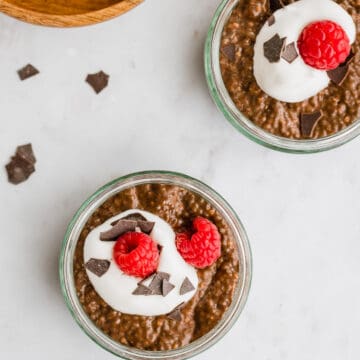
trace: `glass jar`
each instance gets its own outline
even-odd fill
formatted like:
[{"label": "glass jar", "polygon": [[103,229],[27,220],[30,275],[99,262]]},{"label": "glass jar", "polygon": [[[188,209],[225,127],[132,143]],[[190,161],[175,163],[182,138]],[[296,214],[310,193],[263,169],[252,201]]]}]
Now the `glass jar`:
[{"label": "glass jar", "polygon": [[226,88],[222,78],[220,66],[220,46],[223,30],[233,10],[238,3],[244,0],[223,0],[216,12],[210,26],[206,40],[204,57],[206,78],[210,92],[216,104],[227,120],[238,130],[247,137],[256,142],[267,147],[285,152],[296,153],[313,153],[332,149],[342,145],[353,139],[360,134],[360,121],[356,121],[351,125],[336,134],[318,139],[300,140],[290,139],[274,135],[264,130],[256,125],[239,111],[233,102]]},{"label": "glass jar", "polygon": [[[59,269],[62,292],[68,307],[73,317],[88,336],[99,345],[115,355],[129,360],[152,359],[169,359],[173,360],[186,359],[203,351],[214,344],[227,333],[239,316],[246,302],[250,287],[252,268],[251,254],[247,236],[243,226],[233,209],[219,194],[203,183],[185,175],[177,173],[160,171],[148,171],[132,174],[118,178],[102,187],[86,200],[74,216],[69,225],[64,239],[60,256]],[[210,332],[186,346],[171,351],[145,351],[125,346],[111,339],[99,329],[95,325],[84,311],[76,293],[73,272],[73,265],[74,253],[79,236],[85,224],[96,209],[108,199],[127,188],[150,183],[159,183],[180,186],[200,195],[214,207],[221,214],[233,233],[236,242],[240,265],[238,282],[231,305],[221,320]]]}]

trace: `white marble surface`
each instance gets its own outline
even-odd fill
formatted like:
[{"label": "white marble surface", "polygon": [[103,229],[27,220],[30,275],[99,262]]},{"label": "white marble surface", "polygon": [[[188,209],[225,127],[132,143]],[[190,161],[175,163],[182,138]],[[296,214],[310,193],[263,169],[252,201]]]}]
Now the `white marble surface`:
[{"label": "white marble surface", "polygon": [[[222,341],[196,359],[299,360],[344,360],[360,358],[360,275],[360,161],[360,138],[332,152],[307,156],[287,155],[262,148],[236,132],[215,108],[208,94],[203,74],[202,49],[208,25],[219,0],[150,0],[129,14],[107,23],[82,29],[64,30],[34,27],[0,15],[0,164],[0,221],[1,235],[0,270],[2,282],[0,301],[0,357],[7,360],[34,359],[38,360],[115,359],[112,355],[99,348],[86,337],[71,318],[60,293],[57,272],[57,257],[66,225],[81,202],[99,186],[117,176],[143,169],[167,169],[181,171],[204,180],[223,194],[237,210],[248,231],[254,255],[253,285],[247,306],[237,324]],[[17,187],[8,184],[3,167],[18,144],[32,141],[38,158],[37,171],[29,181]],[[83,80],[86,74],[101,69],[111,74],[110,86],[97,97]],[[42,70],[40,75],[25,82],[18,81],[16,70],[29,61]]]}]

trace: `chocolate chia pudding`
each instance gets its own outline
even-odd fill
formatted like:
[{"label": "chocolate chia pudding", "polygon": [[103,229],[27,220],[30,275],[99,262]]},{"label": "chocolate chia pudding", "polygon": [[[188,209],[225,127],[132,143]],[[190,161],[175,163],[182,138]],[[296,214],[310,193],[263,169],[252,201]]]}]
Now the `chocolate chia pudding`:
[{"label": "chocolate chia pudding", "polygon": [[[313,1],[307,0],[292,1],[288,0],[280,1],[258,0],[240,0],[234,9],[223,31],[220,50],[220,63],[222,75],[225,85],[235,105],[244,115],[258,126],[275,135],[295,139],[316,139],[334,134],[360,119],[360,2],[356,0],[340,0],[334,1],[343,8],[336,10],[330,0]],[[354,41],[350,42],[351,52],[346,61],[341,63],[336,70],[344,71],[341,78],[332,78],[330,69],[327,73],[330,78],[329,83],[321,87],[325,75],[307,65],[304,54],[307,49],[303,50],[296,41],[290,44],[287,31],[292,28],[292,17],[287,19],[287,26],[281,27],[282,17],[290,16],[285,6],[296,3],[300,6],[296,10],[301,10],[300,5],[304,4],[304,10],[308,6],[323,6],[324,14],[315,7],[313,13],[304,11],[303,22],[303,28],[317,20],[314,16],[319,15],[319,22],[327,19],[347,25],[343,9],[350,15],[355,26],[355,34],[350,23],[348,27],[343,26],[345,34],[354,33]],[[312,69],[312,78],[317,78],[318,82],[312,86],[305,75],[299,88],[308,86],[310,92],[318,86],[320,81],[319,91],[301,101],[294,101],[296,97],[288,101],[282,101],[270,95],[261,88],[253,71],[260,73],[268,71],[269,75],[276,77],[270,67],[270,62],[276,62],[275,66],[280,66],[282,61],[284,69],[291,69],[291,66],[301,66],[306,74]],[[278,39],[268,37],[272,42],[272,48],[268,49],[269,59],[260,59],[258,69],[254,69],[255,44],[261,36],[260,31],[270,34],[271,28],[283,30],[283,34],[275,30],[273,34],[279,33]],[[271,58],[271,53],[276,47],[276,39],[279,45],[279,59]],[[285,43],[290,46],[287,61],[283,58],[279,60],[284,53]],[[266,42],[260,51],[266,53]],[[289,86],[289,92],[293,91],[294,86]],[[309,121],[311,125],[305,124],[301,121]],[[297,18],[302,17],[301,12]],[[333,60],[328,57],[327,61]]]},{"label": "chocolate chia pudding", "polygon": [[[239,280],[239,258],[233,234],[228,225],[216,209],[200,196],[182,187],[160,183],[158,184],[144,184],[124,190],[109,199],[98,208],[91,216],[82,230],[75,249],[73,269],[76,291],[84,310],[97,327],[114,340],[126,346],[153,351],[176,349],[188,344],[201,337],[215,327],[231,304],[236,286]],[[176,274],[172,273],[167,276],[170,295],[179,296],[186,292],[193,291],[190,299],[176,308],[177,315],[167,314],[146,316],[121,312],[109,305],[98,293],[89,278],[89,263],[85,263],[87,241],[98,227],[105,226],[105,222],[123,213],[128,214],[129,210],[142,213],[128,215],[126,219],[145,216],[158,226],[165,226],[159,234],[165,234],[166,226],[177,234],[185,234],[192,227],[193,219],[199,217],[215,225],[219,234],[219,247],[221,254],[213,264],[204,268],[186,268],[189,273],[186,286],[182,285],[180,295],[176,295],[176,288],[172,291],[173,285],[169,285]],[[94,276],[99,286],[102,272],[109,271],[109,262],[103,259],[104,263],[97,264],[98,277]],[[154,296],[140,296],[132,295],[134,301],[153,301]],[[161,258],[167,247],[160,245],[159,250]],[[140,281],[134,295],[142,286]],[[159,294],[157,302],[164,298]],[[131,301],[126,306],[132,309]],[[104,247],[109,245],[104,241]]]}]

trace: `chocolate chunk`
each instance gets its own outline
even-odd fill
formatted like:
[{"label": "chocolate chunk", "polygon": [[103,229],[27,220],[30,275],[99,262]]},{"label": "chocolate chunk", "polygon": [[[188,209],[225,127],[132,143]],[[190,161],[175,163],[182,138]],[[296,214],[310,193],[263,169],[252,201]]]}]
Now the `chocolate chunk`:
[{"label": "chocolate chunk", "polygon": [[235,45],[233,44],[228,44],[230,45],[225,45],[225,46],[221,48],[221,52],[232,62],[234,62],[236,57],[235,56]]},{"label": "chocolate chunk", "polygon": [[176,321],[180,321],[181,319],[181,309],[184,305],[184,303],[181,303],[173,310],[169,313],[166,315],[171,319]]},{"label": "chocolate chunk", "polygon": [[170,274],[163,272],[160,272],[156,273],[151,282],[149,286],[149,287],[152,291],[154,295],[161,295],[163,294],[162,289],[163,280],[167,280],[167,282],[170,278]]},{"label": "chocolate chunk", "polygon": [[321,118],[323,114],[322,114],[321,110],[313,113],[302,113],[300,117],[300,128],[302,136],[307,138],[311,137],[316,126],[318,122]]},{"label": "chocolate chunk", "polygon": [[274,12],[284,7],[285,7],[285,6],[282,0],[269,0],[270,6],[270,11]]},{"label": "chocolate chunk", "polygon": [[355,54],[351,48],[351,50],[349,56],[347,58],[344,63],[346,64],[350,64],[355,58]]},{"label": "chocolate chunk", "polygon": [[86,269],[90,271],[99,277],[102,277],[108,270],[110,266],[110,261],[106,260],[98,259],[91,258],[85,265]]},{"label": "chocolate chunk", "polygon": [[18,74],[21,80],[22,81],[39,74],[39,72],[33,65],[29,64],[27,65],[19,70],[18,69]]},{"label": "chocolate chunk", "polygon": [[264,56],[268,59],[270,63],[274,63],[279,61],[285,45],[285,42],[286,38],[280,38],[279,34],[276,34],[269,40],[264,43]]},{"label": "chocolate chunk", "polygon": [[109,75],[108,75],[102,71],[99,72],[94,74],[89,74],[86,79],[86,81],[94,90],[97,94],[98,94],[108,85]]},{"label": "chocolate chunk", "polygon": [[32,148],[32,144],[29,143],[29,144],[22,145],[17,147],[16,154],[16,155],[20,157],[29,163],[34,165],[36,163],[36,159]]},{"label": "chocolate chunk", "polygon": [[337,85],[341,86],[345,80],[349,73],[349,66],[346,62],[344,65],[341,65],[339,66],[335,69],[327,71],[327,74],[331,81]]},{"label": "chocolate chunk", "polygon": [[105,241],[113,241],[117,239],[120,236],[126,233],[131,231],[131,232],[135,231],[137,224],[137,222],[132,220],[120,220],[109,230],[105,232],[100,233],[100,240]]},{"label": "chocolate chunk", "polygon": [[153,229],[155,225],[155,222],[151,222],[147,220],[144,216],[139,213],[135,213],[126,216],[122,218],[111,223],[111,225],[115,226],[117,224],[122,220],[129,220],[134,221],[136,222],[136,226],[138,226],[142,232],[147,234],[149,235]]},{"label": "chocolate chunk", "polygon": [[281,57],[289,63],[291,64],[299,55],[296,48],[295,42],[293,42],[284,47]]},{"label": "chocolate chunk", "polygon": [[35,172],[35,168],[34,165],[36,161],[32,148],[32,144],[26,144],[24,145],[18,146],[15,155],[12,157],[10,162],[5,166],[8,176],[8,181],[13,184],[18,184],[23,182],[29,178],[31,174]]},{"label": "chocolate chunk", "polygon": [[275,24],[276,20],[274,15],[272,15],[268,18],[267,22],[269,27],[270,26],[271,26]]},{"label": "chocolate chunk", "polygon": [[132,294],[135,295],[143,295],[145,296],[154,295],[151,289],[148,287],[144,285],[140,284],[138,284],[137,288],[134,290]]},{"label": "chocolate chunk", "polygon": [[162,296],[165,297],[175,288],[175,285],[171,284],[167,279],[163,279],[162,284]]},{"label": "chocolate chunk", "polygon": [[180,295],[183,295],[194,290],[195,288],[191,282],[188,278],[189,277],[186,277],[183,282],[180,288]]},{"label": "chocolate chunk", "polygon": [[138,220],[137,225],[141,230],[142,232],[147,234],[149,235],[152,231],[155,225],[155,222],[145,221],[139,221]]}]

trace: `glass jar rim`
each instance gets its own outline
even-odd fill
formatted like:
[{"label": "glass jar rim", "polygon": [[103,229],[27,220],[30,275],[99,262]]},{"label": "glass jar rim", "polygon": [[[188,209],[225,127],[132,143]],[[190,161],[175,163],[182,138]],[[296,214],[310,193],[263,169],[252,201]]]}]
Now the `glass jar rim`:
[{"label": "glass jar rim", "polygon": [[[93,341],[106,350],[121,358],[132,360],[151,359],[164,359],[175,360],[186,359],[200,353],[210,347],[224,336],[234,324],[245,306],[251,285],[252,269],[252,259],[250,247],[246,232],[238,216],[225,199],[214,190],[202,182],[186,175],[180,173],[165,171],[145,171],[130,174],[113,180],[98,190],[83,203],[70,222],[63,241],[59,262],[59,269],[61,289],[67,305],[73,317],[81,328]],[[186,188],[202,196],[214,206],[222,215],[234,234],[242,267],[242,276],[236,288],[232,303],[218,324],[208,333],[188,345],[175,350],[165,351],[146,351],[125,346],[111,339],[94,324],[83,309],[77,296],[73,274],[73,260],[76,243],[84,225],[89,218],[100,205],[115,194],[127,188],[146,183],[160,183],[171,184]]]},{"label": "glass jar rim", "polygon": [[216,105],[226,118],[237,130],[250,139],[257,143],[272,149],[284,152],[293,153],[314,153],[329,150],[340,146],[352,140],[360,134],[360,119],[356,120],[350,125],[344,129],[330,136],[317,139],[301,140],[291,139],[274,135],[257,126],[240,111],[233,102],[226,88],[221,74],[219,54],[222,33],[225,25],[234,8],[240,0],[223,0],[217,9],[211,23],[205,43],[204,58],[205,73],[208,86],[211,95]]}]

